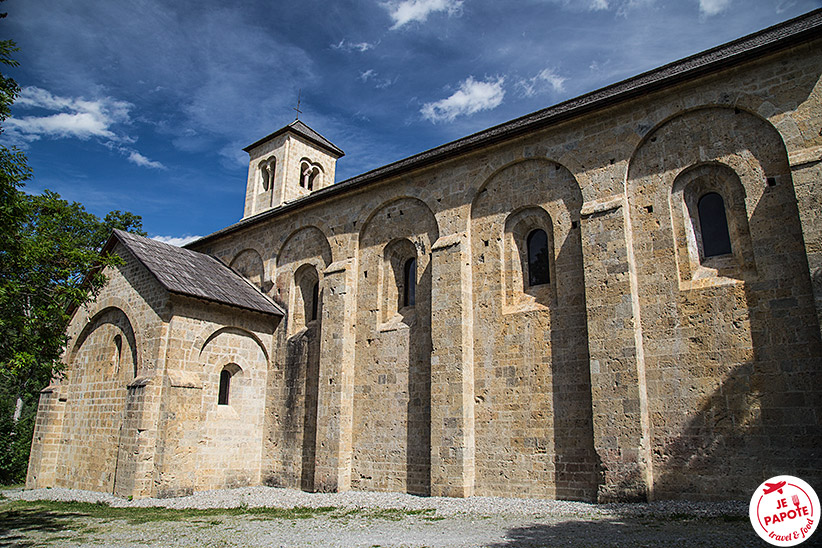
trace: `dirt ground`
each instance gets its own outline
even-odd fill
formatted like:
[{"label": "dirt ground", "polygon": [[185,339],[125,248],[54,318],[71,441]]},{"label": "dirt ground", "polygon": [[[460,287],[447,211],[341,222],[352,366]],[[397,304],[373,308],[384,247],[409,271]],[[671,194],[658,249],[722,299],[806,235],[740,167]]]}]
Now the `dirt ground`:
[{"label": "dirt ground", "polygon": [[[756,536],[747,520],[736,516],[701,518],[687,515],[660,517],[608,517],[493,515],[465,513],[442,516],[435,510],[376,510],[372,508],[299,508],[290,510],[258,508],[179,510],[148,508],[112,508],[104,504],[66,502],[1,500],[0,505],[0,546],[7,547],[196,547],[400,547],[489,547],[493,548],[560,547],[762,547],[768,545]],[[819,545],[811,541],[802,546]]]}]

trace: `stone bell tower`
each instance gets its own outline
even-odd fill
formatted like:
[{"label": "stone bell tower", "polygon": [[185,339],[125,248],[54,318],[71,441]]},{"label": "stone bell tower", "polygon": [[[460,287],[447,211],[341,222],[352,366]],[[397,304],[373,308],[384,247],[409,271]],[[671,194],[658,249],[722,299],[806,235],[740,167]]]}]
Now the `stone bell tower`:
[{"label": "stone bell tower", "polygon": [[309,194],[334,183],[336,160],[343,156],[344,152],[318,133],[298,119],[293,122],[245,148],[250,158],[243,219],[249,217]]}]

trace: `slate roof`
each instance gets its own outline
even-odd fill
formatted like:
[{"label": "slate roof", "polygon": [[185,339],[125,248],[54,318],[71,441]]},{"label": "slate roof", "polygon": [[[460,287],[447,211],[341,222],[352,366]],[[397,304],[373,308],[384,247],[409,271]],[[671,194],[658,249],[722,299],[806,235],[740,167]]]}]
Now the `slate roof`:
[{"label": "slate roof", "polygon": [[211,256],[115,229],[104,249],[110,248],[117,240],[134,255],[158,281],[169,292],[272,315],[283,316],[285,311],[239,274]]},{"label": "slate roof", "polygon": [[[721,70],[804,42],[822,37],[822,8],[733,41],[558,104],[403,159],[313,192],[308,195],[242,220],[191,243],[185,247],[195,247],[267,219],[344,192],[443,161],[452,157],[520,136],[596,110],[609,107],[625,101]],[[278,132],[245,149],[246,151],[280,133]]]},{"label": "slate roof", "polygon": [[271,134],[242,149],[247,152],[260,145],[286,132],[290,131],[297,134],[318,146],[326,150],[337,158],[344,156],[344,152],[320,134],[298,119],[293,122]]}]

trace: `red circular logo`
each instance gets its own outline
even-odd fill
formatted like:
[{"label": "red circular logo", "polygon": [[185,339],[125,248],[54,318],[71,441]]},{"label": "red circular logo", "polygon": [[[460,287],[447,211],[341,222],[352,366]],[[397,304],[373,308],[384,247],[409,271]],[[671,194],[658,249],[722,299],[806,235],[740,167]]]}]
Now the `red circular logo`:
[{"label": "red circular logo", "polygon": [[749,508],[749,516],[753,527],[760,537],[775,546],[795,546],[807,540],[814,532],[818,524],[820,513],[819,500],[813,488],[801,479],[791,476],[776,476],[764,482],[753,494]]}]

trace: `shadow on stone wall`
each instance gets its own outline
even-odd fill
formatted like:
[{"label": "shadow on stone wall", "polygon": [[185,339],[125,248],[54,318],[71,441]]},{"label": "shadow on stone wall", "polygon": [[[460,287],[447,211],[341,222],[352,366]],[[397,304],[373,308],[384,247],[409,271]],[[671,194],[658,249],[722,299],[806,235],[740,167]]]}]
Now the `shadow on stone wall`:
[{"label": "shadow on stone wall", "polygon": [[602,465],[594,447],[592,391],[589,364],[588,339],[580,229],[572,229],[556,254],[556,270],[571,273],[555,281],[557,306],[553,307],[550,326],[553,388],[553,428],[556,495],[558,499],[591,501],[595,499],[599,486],[603,480],[601,471]]},{"label": "shadow on stone wall", "polygon": [[747,500],[761,482],[776,475],[786,474],[798,476],[817,488],[822,485],[822,346],[795,195],[789,179],[787,183],[767,190],[757,205],[750,220],[751,234],[756,250],[757,272],[746,276],[744,298],[749,318],[753,360],[733,368],[714,391],[704,398],[681,432],[669,439],[654,441],[654,489],[656,498],[727,499]]},{"label": "shadow on stone wall", "polygon": [[430,426],[431,416],[431,261],[421,275],[415,307],[415,318],[409,329],[408,354],[408,395],[406,433],[406,491],[411,494],[422,495],[430,495],[431,430]]},{"label": "shadow on stone wall", "polygon": [[[305,375],[302,432],[302,467],[300,479],[301,489],[305,491],[314,491],[314,478],[317,428],[320,351],[320,321],[318,320],[309,324],[306,334],[308,340],[307,349],[307,355],[305,359]],[[321,318],[321,310],[318,310],[318,318]]]},{"label": "shadow on stone wall", "polygon": [[303,415],[301,401],[302,390],[301,383],[305,377],[305,364],[307,360],[309,342],[308,331],[304,330],[289,338],[286,343],[286,354],[284,366],[284,394],[285,398],[282,407],[284,411],[282,422],[280,426],[285,442],[291,444],[295,444],[301,425],[300,421]]},{"label": "shadow on stone wall", "polygon": [[[284,371],[284,400],[282,407],[284,414],[279,428],[282,433],[283,455],[283,478],[277,481],[276,475],[265,480],[266,485],[290,485],[284,480],[289,476],[287,459],[292,458],[300,467],[294,470],[295,477],[299,477],[299,487],[306,491],[314,491],[314,479],[316,444],[319,381],[320,343],[320,321],[314,321],[286,341],[286,357]],[[321,318],[321,308],[317,316]]]}]

